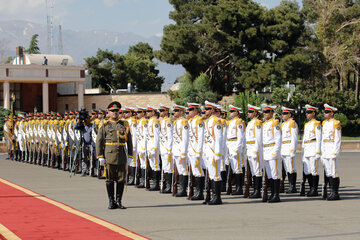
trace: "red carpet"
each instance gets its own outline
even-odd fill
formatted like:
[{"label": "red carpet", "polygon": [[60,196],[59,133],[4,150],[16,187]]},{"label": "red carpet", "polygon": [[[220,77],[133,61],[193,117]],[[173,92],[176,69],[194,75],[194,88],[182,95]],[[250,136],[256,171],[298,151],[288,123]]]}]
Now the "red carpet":
[{"label": "red carpet", "polygon": [[101,219],[90,215],[72,208],[64,204],[40,195],[36,193],[0,178],[0,240],[7,239],[68,239],[66,240],[74,239],[79,240],[84,239],[88,240],[93,239],[99,240],[108,239],[148,239],[130,231]]}]

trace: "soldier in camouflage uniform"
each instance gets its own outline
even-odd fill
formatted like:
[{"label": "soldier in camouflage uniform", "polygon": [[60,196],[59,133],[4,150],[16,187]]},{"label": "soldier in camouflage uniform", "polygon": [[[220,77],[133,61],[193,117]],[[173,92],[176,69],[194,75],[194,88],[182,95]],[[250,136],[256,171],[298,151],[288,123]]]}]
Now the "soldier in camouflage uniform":
[{"label": "soldier in camouflage uniform", "polygon": [[[133,156],[132,138],[129,125],[127,121],[119,120],[119,109],[121,108],[121,104],[115,101],[109,104],[108,107],[110,119],[104,122],[104,123],[99,129],[96,141],[96,153],[101,165],[105,164],[106,178],[106,186],[109,199],[109,209],[114,209],[116,208],[125,209],[121,202],[123,193],[126,176],[126,170],[127,158]],[[114,200],[114,185],[116,182],[116,203]]]}]

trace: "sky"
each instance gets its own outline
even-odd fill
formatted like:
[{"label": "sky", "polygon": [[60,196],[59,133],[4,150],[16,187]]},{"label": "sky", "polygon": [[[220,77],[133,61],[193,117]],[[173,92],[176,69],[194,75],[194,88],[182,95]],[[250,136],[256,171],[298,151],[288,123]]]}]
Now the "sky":
[{"label": "sky", "polygon": [[[169,18],[169,12],[173,10],[168,0],[0,0],[0,20],[26,20],[45,25],[48,14],[53,16],[53,26],[62,25],[62,29],[77,30],[108,30],[121,33],[132,32],[144,37],[157,36],[162,36],[162,31],[164,26],[173,23]],[[282,1],[278,0],[255,0],[264,6],[270,8],[277,6]]]}]

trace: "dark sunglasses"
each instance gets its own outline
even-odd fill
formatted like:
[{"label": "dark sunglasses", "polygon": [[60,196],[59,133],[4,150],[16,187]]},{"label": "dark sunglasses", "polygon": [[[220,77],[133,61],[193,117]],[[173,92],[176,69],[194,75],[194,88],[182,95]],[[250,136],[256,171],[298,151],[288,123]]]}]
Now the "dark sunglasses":
[{"label": "dark sunglasses", "polygon": [[232,113],[237,111],[236,110],[231,110],[228,112]]},{"label": "dark sunglasses", "polygon": [[174,109],[173,112],[179,112],[181,110],[177,109]]},{"label": "dark sunglasses", "polygon": [[331,113],[333,111],[329,110],[325,110],[324,113],[327,114]]},{"label": "dark sunglasses", "polygon": [[193,107],[189,108],[188,107],[188,111],[194,111],[195,108]]},{"label": "dark sunglasses", "polygon": [[184,113],[187,115],[190,113],[188,112]]},{"label": "dark sunglasses", "polygon": [[263,114],[264,112],[266,114],[271,112],[273,110],[263,110]]},{"label": "dark sunglasses", "polygon": [[246,112],[250,113],[254,113],[254,111],[253,110],[249,110]]},{"label": "dark sunglasses", "polygon": [[143,111],[138,111],[135,113],[139,114],[144,112]]},{"label": "dark sunglasses", "polygon": [[212,109],[211,107],[205,107],[205,111],[208,111]]},{"label": "dark sunglasses", "polygon": [[288,112],[282,112],[282,115],[288,115],[290,113]]},{"label": "dark sunglasses", "polygon": [[152,110],[146,110],[147,113],[150,112],[154,111]]},{"label": "dark sunglasses", "polygon": [[117,109],[114,109],[109,111],[113,112],[119,112],[119,110]]},{"label": "dark sunglasses", "polygon": [[205,114],[205,111],[202,111],[201,114]]},{"label": "dark sunglasses", "polygon": [[166,110],[164,109],[159,109],[159,112],[164,112]]},{"label": "dark sunglasses", "polygon": [[310,110],[306,110],[305,113],[307,114],[311,114],[315,112],[311,110]]},{"label": "dark sunglasses", "polygon": [[131,111],[123,111],[123,113],[129,113]]}]

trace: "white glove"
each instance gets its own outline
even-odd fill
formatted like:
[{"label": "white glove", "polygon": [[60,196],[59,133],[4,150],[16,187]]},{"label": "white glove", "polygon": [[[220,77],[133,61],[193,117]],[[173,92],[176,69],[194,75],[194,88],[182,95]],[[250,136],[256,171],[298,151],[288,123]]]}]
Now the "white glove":
[{"label": "white glove", "polygon": [[98,160],[100,165],[103,166],[105,163],[105,158],[99,158]]}]

